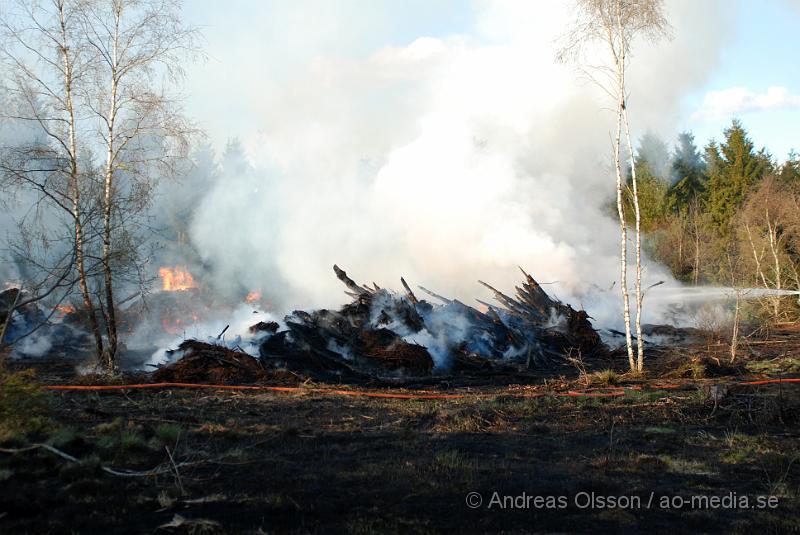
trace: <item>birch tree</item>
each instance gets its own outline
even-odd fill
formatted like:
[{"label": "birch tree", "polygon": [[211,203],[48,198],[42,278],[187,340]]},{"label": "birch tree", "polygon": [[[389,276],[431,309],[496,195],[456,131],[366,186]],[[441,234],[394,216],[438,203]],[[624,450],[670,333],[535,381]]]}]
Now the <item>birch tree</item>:
[{"label": "birch tree", "polygon": [[776,294],[767,298],[775,321],[781,320],[781,305],[783,301],[780,292],[795,283],[797,268],[797,253],[796,245],[800,236],[798,225],[797,196],[773,175],[768,175],[761,182],[756,189],[751,192],[737,214],[738,241],[742,257],[752,261],[749,267],[751,274],[747,283],[763,286],[765,290],[777,290]]},{"label": "birch tree", "polygon": [[[630,60],[633,41],[638,37],[653,41],[669,36],[670,27],[663,13],[663,0],[576,0],[577,17],[573,27],[567,34],[565,46],[559,51],[558,59],[578,61],[582,72],[606,92],[615,104],[615,128],[613,136],[613,150],[616,187],[616,203],[620,229],[620,286],[622,294],[626,344],[630,370],[642,372],[644,365],[644,345],[641,330],[641,315],[644,294],[642,290],[642,264],[641,213],[638,194],[638,187],[628,113],[628,89],[626,76]],[[623,169],[623,136],[627,152],[626,159],[631,175],[631,196],[633,203],[635,230],[634,236],[635,268],[634,294],[636,307],[635,328],[637,339],[637,354],[635,358],[631,328],[630,293],[628,282],[628,228],[626,222],[624,201],[626,184]],[[598,57],[590,47],[601,44],[605,49],[605,54]]]},{"label": "birch tree", "polygon": [[[1,169],[4,183],[35,193],[52,210],[69,215],[72,244],[68,268],[74,269],[83,302],[84,313],[95,340],[98,361],[109,371],[114,369],[118,343],[115,288],[128,272],[141,277],[143,233],[156,181],[178,174],[187,158],[190,135],[196,133],[180,111],[180,100],[171,92],[183,75],[182,64],[196,54],[197,31],[184,25],[180,18],[181,3],[177,0],[19,0],[11,6],[0,6],[0,26],[4,33],[0,50],[5,70],[11,74],[7,89],[21,111],[7,114],[7,119],[33,125],[41,138],[29,145],[4,149]],[[62,277],[59,284],[67,285],[71,277]]]},{"label": "birch tree", "polygon": [[85,4],[79,1],[51,0],[45,2],[20,0],[6,5],[0,13],[2,33],[0,56],[8,76],[5,88],[16,104],[12,110],[7,110],[4,118],[31,125],[41,135],[40,139],[28,145],[4,152],[2,167],[4,182],[11,187],[20,187],[39,192],[41,199],[55,209],[68,214],[72,233],[72,254],[70,259],[75,269],[86,318],[93,336],[98,357],[103,354],[104,344],[90,285],[91,267],[86,255],[89,238],[86,231],[92,212],[91,200],[84,199],[85,192],[90,191],[92,176],[80,162],[85,147],[80,143],[82,123],[76,108],[76,94],[87,66],[88,58],[80,37],[79,16]]},{"label": "birch tree", "polygon": [[182,63],[196,52],[197,31],[183,24],[180,17],[180,2],[172,0],[105,0],[86,3],[81,12],[82,29],[91,55],[91,83],[85,86],[84,97],[87,109],[96,120],[95,138],[105,158],[102,164],[102,251],[101,255],[104,295],[103,311],[108,342],[104,365],[112,369],[118,345],[117,323],[115,311],[115,258],[131,254],[132,241],[122,236],[130,236],[128,225],[149,206],[155,181],[175,174],[177,164],[187,158],[189,136],[195,131],[180,112],[178,99],[168,92],[183,76]]}]

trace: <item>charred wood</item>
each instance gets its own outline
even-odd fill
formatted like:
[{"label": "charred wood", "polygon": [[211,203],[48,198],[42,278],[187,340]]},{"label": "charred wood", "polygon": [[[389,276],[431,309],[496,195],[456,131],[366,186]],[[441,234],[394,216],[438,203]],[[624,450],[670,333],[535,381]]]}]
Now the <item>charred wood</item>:
[{"label": "charred wood", "polygon": [[[296,311],[285,318],[286,331],[278,331],[277,324],[253,328],[266,334],[260,346],[260,358],[264,367],[287,370],[315,378],[364,381],[371,378],[420,377],[432,374],[436,363],[438,373],[466,373],[498,369],[508,373],[524,373],[530,367],[546,367],[557,361],[563,361],[571,351],[580,350],[585,357],[604,352],[605,348],[586,314],[550,297],[533,277],[522,271],[525,278],[513,298],[485,282],[480,283],[492,292],[499,305],[481,302],[487,309],[483,311],[419,287],[422,291],[443,303],[434,305],[417,297],[405,279],[401,277],[403,293],[396,294],[373,283],[371,287],[357,283],[340,268],[334,265],[334,272],[353,299],[338,310]],[[427,347],[414,342],[426,341]]]},{"label": "charred wood", "polygon": [[406,296],[413,304],[417,304],[419,301],[403,277],[400,278],[400,279],[403,286],[406,292]]},{"label": "charred wood", "polygon": [[232,350],[222,346],[202,342],[195,340],[186,340],[180,344],[177,350],[167,353],[173,355],[180,354],[180,359],[155,371],[153,376],[155,380],[165,382],[185,382],[218,384],[258,382],[266,377],[266,373],[258,360],[244,352]]}]

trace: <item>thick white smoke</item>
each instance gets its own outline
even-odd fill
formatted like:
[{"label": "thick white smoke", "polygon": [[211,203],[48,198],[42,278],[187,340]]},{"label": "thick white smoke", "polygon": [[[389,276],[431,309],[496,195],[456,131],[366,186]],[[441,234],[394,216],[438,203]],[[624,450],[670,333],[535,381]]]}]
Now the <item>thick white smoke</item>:
[{"label": "thick white smoke", "polygon": [[[603,208],[614,190],[609,161],[611,116],[605,94],[578,76],[573,66],[555,64],[554,55],[571,16],[566,2],[481,2],[472,33],[441,38],[421,36],[404,46],[384,47],[361,59],[334,57],[319,49],[315,59],[279,85],[272,83],[251,108],[261,116],[260,134],[242,139],[254,168],[240,173],[225,172],[206,193],[195,210],[190,239],[220,282],[236,277],[288,308],[333,306],[345,299],[330,267],[337,262],[356,279],[397,288],[399,276],[471,303],[472,297],[488,297],[475,282],[480,278],[508,290],[520,279],[519,264],[543,282],[560,281],[547,289],[609,324],[616,320],[617,295],[585,291],[593,285],[606,288],[618,279],[618,230]],[[704,81],[715,64],[726,24],[707,25],[708,17],[732,16],[728,3],[682,1],[668,4],[676,39],[658,44],[637,43],[632,65],[630,111],[636,135],[651,129],[671,140],[686,115],[681,98]],[[651,281],[668,278],[652,261],[646,273]]]},{"label": "thick white smoke", "polygon": [[275,320],[272,316],[260,311],[254,311],[252,306],[242,304],[223,318],[211,319],[189,325],[187,331],[180,336],[167,337],[163,335],[158,339],[153,339],[146,341],[139,341],[142,347],[149,349],[156,345],[160,346],[141,367],[146,369],[174,362],[184,355],[175,351],[184,340],[193,339],[242,351],[257,357],[259,353],[259,341],[268,334],[261,332],[251,332],[250,327],[260,322],[267,322]]}]

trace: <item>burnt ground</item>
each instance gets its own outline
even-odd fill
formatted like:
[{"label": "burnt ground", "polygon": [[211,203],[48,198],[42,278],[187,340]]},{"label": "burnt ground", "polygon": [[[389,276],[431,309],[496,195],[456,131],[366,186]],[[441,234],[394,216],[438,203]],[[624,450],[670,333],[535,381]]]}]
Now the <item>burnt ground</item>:
[{"label": "burnt ground", "polygon": [[[629,378],[600,373],[578,378],[575,369],[523,386],[489,382],[482,387],[438,385],[425,388],[465,394],[461,399],[381,399],[324,394],[311,388],[330,386],[305,384],[299,392],[244,392],[209,390],[126,390],[111,392],[50,392],[49,424],[39,431],[4,438],[0,460],[0,533],[373,533],[688,532],[779,533],[800,532],[800,383],[739,386],[740,376],[708,377],[698,365],[699,347],[652,354],[652,378]],[[740,371],[746,376],[791,374],[799,361],[786,344],[755,344]],[[601,383],[621,383],[625,396],[592,398],[593,389],[576,396],[555,395]],[[63,382],[57,366],[38,366],[43,382]],[[482,504],[473,510],[466,502],[469,492],[481,493]],[[624,357],[596,365],[624,367]],[[714,508],[713,497],[726,498]]]}]

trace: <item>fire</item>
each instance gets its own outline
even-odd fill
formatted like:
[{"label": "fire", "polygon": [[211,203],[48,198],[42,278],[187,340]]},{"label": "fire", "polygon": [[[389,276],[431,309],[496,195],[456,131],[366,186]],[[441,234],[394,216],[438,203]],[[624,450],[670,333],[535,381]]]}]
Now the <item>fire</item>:
[{"label": "fire", "polygon": [[195,314],[191,314],[188,322],[176,317],[166,317],[162,318],[162,327],[164,331],[169,334],[178,335],[183,333],[185,334],[186,329],[192,327],[199,321],[199,317]]},{"label": "fire", "polygon": [[254,303],[259,302],[262,296],[261,292],[259,291],[250,291],[247,295],[245,299],[246,302],[251,304]]},{"label": "fire", "polygon": [[[199,305],[195,302],[191,303],[182,299],[177,299],[174,303],[165,305],[160,311],[162,328],[164,332],[175,335],[186,334],[187,330],[191,330],[197,326],[205,315],[209,312],[208,307],[202,304]],[[187,295],[193,302],[191,294]],[[181,294],[175,297],[183,297]]]},{"label": "fire", "polygon": [[71,305],[59,305],[55,307],[56,312],[57,311],[62,315],[72,314],[76,311],[75,307]]},{"label": "fire", "polygon": [[185,290],[197,287],[192,276],[186,267],[187,266],[176,266],[173,268],[163,267],[159,268],[159,275],[162,281],[162,289],[165,291],[172,291]]}]

